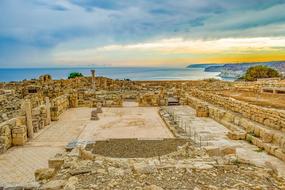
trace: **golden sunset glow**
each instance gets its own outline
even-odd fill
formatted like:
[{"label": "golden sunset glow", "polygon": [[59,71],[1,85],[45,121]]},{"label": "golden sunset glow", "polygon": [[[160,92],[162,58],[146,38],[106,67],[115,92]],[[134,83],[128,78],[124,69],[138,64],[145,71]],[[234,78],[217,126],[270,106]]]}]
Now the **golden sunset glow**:
[{"label": "golden sunset glow", "polygon": [[77,64],[79,62],[83,64],[100,63],[104,63],[108,65],[126,66],[130,66],[134,65],[139,66],[159,66],[165,64],[168,66],[185,66],[191,63],[228,63],[251,62],[276,61],[281,60],[285,60],[285,38],[233,38],[213,40],[190,40],[179,38],[167,39],[151,42],[123,45],[112,45],[95,48],[89,48],[82,50],[62,51],[58,50],[55,54],[54,58],[56,62]]}]

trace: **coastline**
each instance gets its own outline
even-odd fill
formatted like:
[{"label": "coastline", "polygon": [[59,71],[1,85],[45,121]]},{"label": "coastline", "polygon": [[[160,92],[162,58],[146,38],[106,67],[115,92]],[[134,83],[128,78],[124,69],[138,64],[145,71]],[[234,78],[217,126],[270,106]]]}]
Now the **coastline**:
[{"label": "coastline", "polygon": [[115,80],[117,79],[121,80],[128,79],[135,81],[146,81],[151,80],[155,81],[180,80],[200,80],[212,78],[223,80],[228,80],[219,76],[220,72],[205,72],[203,68],[160,68],[152,67],[154,68],[144,67],[98,67],[94,68],[90,67],[76,67],[72,68],[24,68],[26,69],[18,68],[0,68],[0,82],[6,82],[28,80],[35,79],[42,75],[47,74],[51,75],[53,79],[59,80],[60,79],[66,79],[70,72],[79,72],[86,76],[90,76],[90,69],[96,69],[96,76],[104,76]]}]

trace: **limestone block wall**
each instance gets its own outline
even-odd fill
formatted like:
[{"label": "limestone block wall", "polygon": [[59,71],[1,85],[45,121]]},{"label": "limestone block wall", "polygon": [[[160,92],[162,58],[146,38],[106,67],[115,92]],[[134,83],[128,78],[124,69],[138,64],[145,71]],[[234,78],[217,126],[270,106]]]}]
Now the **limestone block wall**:
[{"label": "limestone block wall", "polygon": [[95,91],[97,92],[88,91],[83,89],[78,92],[78,106],[83,107],[96,107],[97,103],[99,103],[100,102],[102,106],[107,107],[121,107],[123,102],[123,99],[121,93],[118,91]]},{"label": "limestone block wall", "polygon": [[0,123],[0,154],[3,153],[12,146],[23,145],[27,142],[27,133],[26,120],[24,116],[19,117],[15,118],[14,118],[4,122]]},{"label": "limestone block wall", "polygon": [[69,104],[70,108],[74,108],[78,107],[78,93],[74,92],[70,94],[69,99]]},{"label": "limestone block wall", "polygon": [[60,115],[66,110],[69,108],[69,96],[67,95],[63,95],[61,96],[60,96],[56,98],[51,101],[51,119],[52,121],[56,121],[58,120]]},{"label": "limestone block wall", "polygon": [[274,129],[280,130],[285,132],[285,111],[282,110],[272,109],[267,108],[250,104],[246,102],[240,101],[229,97],[225,97],[208,92],[204,92],[199,90],[192,90],[190,94],[193,96],[206,101],[215,105],[217,105],[222,107],[228,110],[239,113],[246,118],[247,118]]},{"label": "limestone block wall", "polygon": [[253,82],[249,82],[241,81],[235,82],[233,83],[233,87],[237,90],[245,91],[260,92],[262,87],[269,87],[280,88],[285,87],[285,82],[279,79],[263,79]]},{"label": "limestone block wall", "polygon": [[32,110],[32,123],[34,132],[38,132],[39,130],[44,128],[45,126],[49,124],[48,119],[47,121],[48,114],[47,116],[47,111],[48,113],[46,105],[41,105],[33,109]]},{"label": "limestone block wall", "polygon": [[167,105],[168,101],[167,103],[167,97],[166,99],[163,95],[156,93],[145,93],[141,94],[138,98],[139,107],[140,106],[144,107],[147,106],[162,106]]},{"label": "limestone block wall", "polygon": [[10,90],[0,89],[0,123],[8,120],[17,116],[21,107],[22,101],[20,95],[15,92],[15,90]]},{"label": "limestone block wall", "polygon": [[285,161],[285,132],[277,129],[273,129],[264,125],[258,123],[245,117],[241,114],[227,110],[219,106],[215,106],[197,98],[188,95],[188,104],[192,107],[197,110],[202,104],[202,107],[207,107],[209,111],[209,117],[215,120],[223,125],[231,131],[228,134],[229,138],[236,140],[245,140],[253,144],[271,154],[279,158],[280,159]]},{"label": "limestone block wall", "polygon": [[27,133],[26,120],[25,116],[21,116],[21,117],[16,118],[16,123],[14,127],[12,127],[12,145],[16,146],[19,145],[24,145],[27,141]]}]

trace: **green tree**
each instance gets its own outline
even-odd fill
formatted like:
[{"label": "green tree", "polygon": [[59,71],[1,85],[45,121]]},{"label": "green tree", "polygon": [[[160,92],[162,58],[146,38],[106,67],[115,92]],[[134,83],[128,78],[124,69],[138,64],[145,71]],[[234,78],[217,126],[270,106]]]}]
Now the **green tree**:
[{"label": "green tree", "polygon": [[260,65],[261,66],[256,66],[248,68],[248,69],[245,74],[243,78],[247,81],[255,81],[260,78],[271,78],[280,77],[280,75],[277,70],[274,69],[269,67]]},{"label": "green tree", "polygon": [[83,74],[78,72],[73,72],[69,74],[68,79],[76,78],[79,77],[83,77]]}]

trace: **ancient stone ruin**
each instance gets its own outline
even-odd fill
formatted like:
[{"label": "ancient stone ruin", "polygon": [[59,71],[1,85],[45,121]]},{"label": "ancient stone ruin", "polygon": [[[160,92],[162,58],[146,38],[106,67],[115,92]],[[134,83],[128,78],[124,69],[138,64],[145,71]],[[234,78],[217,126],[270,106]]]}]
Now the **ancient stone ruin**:
[{"label": "ancient stone ruin", "polygon": [[[32,143],[37,158],[44,153],[36,153],[45,149],[56,154],[51,157],[44,157],[49,168],[37,168],[32,180],[35,184],[30,189],[173,189],[177,188],[212,189],[280,189],[285,188],[285,110],[284,80],[261,80],[254,82],[230,82],[215,80],[185,81],[142,81],[116,80],[95,76],[95,70],[91,70],[92,76],[63,80],[53,80],[50,75],[45,75],[36,80],[27,80],[19,82],[0,83],[0,154],[4,159],[0,159],[0,185],[12,187],[7,184],[8,174],[1,171],[9,155],[23,155],[25,148],[19,153],[21,147],[30,148]],[[19,168],[26,166],[24,162],[17,163]],[[68,143],[72,145],[65,152],[64,148]],[[19,189],[28,187],[21,184]],[[56,147],[52,149],[53,141]]]}]

